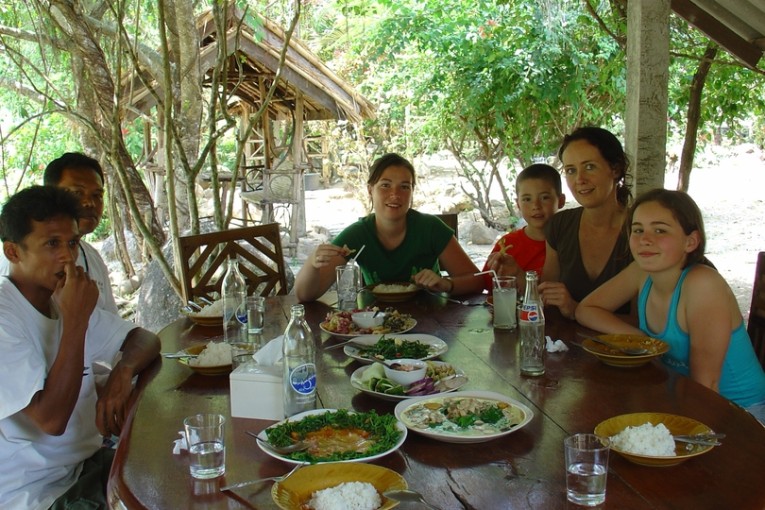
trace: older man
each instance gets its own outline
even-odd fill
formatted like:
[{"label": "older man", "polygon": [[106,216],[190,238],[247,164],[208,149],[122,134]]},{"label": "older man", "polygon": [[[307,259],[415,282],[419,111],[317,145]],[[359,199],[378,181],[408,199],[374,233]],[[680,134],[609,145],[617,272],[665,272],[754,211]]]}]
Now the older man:
[{"label": "older man", "polygon": [[[101,220],[104,204],[104,182],[103,171],[98,161],[81,153],[67,152],[48,164],[44,172],[43,179],[45,185],[54,186],[68,190],[76,196],[80,204],[78,225],[80,236],[92,233],[97,227]],[[98,307],[116,314],[118,311],[111,287],[108,270],[98,251],[86,242],[80,240],[76,264],[83,268],[97,285],[99,292]],[[9,274],[9,261],[0,256],[0,274]]]},{"label": "older man", "polygon": [[[72,194],[58,187],[34,186],[11,196],[0,213],[0,238],[11,269],[8,276],[0,278],[0,389],[0,508],[7,510],[61,508],[105,508],[105,484],[114,450],[101,448],[102,437],[120,433],[127,414],[133,379],[157,357],[161,343],[155,335],[95,306],[99,295],[97,286],[85,268],[74,263],[80,253],[78,222],[81,206]],[[94,362],[114,360],[121,351],[121,358],[114,366],[105,384],[97,391],[92,369]]]}]

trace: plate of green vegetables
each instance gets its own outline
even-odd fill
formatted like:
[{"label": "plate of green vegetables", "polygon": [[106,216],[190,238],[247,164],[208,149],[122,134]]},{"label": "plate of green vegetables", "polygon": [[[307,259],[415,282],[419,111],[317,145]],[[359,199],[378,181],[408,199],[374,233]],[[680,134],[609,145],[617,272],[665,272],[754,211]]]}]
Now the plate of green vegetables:
[{"label": "plate of green vegetables", "polygon": [[353,339],[353,344],[345,345],[344,350],[346,355],[363,363],[371,363],[375,360],[413,359],[426,360],[432,359],[446,353],[449,346],[441,339],[432,335],[422,334],[398,334],[396,335],[362,335]]}]

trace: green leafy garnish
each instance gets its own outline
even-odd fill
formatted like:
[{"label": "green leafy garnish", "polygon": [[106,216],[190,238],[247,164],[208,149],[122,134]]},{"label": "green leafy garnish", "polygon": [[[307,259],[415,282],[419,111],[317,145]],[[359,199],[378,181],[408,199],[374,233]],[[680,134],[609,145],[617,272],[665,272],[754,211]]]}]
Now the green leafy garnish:
[{"label": "green leafy garnish", "polygon": [[430,352],[429,346],[417,340],[411,341],[404,340],[382,336],[375,344],[367,348],[360,350],[360,355],[366,357],[376,357],[382,359],[420,359],[428,356]]},{"label": "green leafy garnish", "polygon": [[497,406],[492,406],[487,409],[481,412],[479,416],[483,422],[493,424],[497,422],[502,419],[504,415],[501,409]]}]

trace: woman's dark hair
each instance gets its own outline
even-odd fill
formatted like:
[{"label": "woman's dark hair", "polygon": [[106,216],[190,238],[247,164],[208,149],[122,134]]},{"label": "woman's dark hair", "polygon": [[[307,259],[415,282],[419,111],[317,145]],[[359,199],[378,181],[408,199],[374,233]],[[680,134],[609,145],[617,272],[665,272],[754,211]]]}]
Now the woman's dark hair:
[{"label": "woman's dark hair", "polygon": [[669,190],[658,188],[646,192],[637,197],[630,209],[627,224],[628,228],[632,224],[635,211],[640,205],[651,202],[655,202],[670,211],[681,227],[686,235],[690,235],[694,231],[699,231],[699,243],[695,250],[688,253],[684,267],[699,263],[709,264],[704,256],[706,240],[702,214],[694,200],[686,192]]},{"label": "woman's dark hair", "polygon": [[558,152],[558,158],[562,161],[563,152],[571,142],[582,140],[597,148],[602,156],[617,173],[616,186],[617,201],[623,206],[628,206],[632,196],[627,180],[632,177],[628,174],[629,160],[619,140],[608,130],[597,127],[581,127],[564,137]]},{"label": "woman's dark hair", "polygon": [[75,195],[64,189],[52,186],[32,186],[18,192],[7,200],[0,213],[0,240],[20,243],[33,230],[32,221],[43,222],[61,216],[72,218],[76,222],[79,218],[79,202]]},{"label": "woman's dark hair", "polygon": [[394,166],[400,166],[405,168],[410,171],[412,179],[412,187],[415,187],[415,171],[413,165],[405,158],[395,153],[387,153],[375,160],[370,168],[367,184],[371,186],[375,184],[379,181],[384,170],[389,167]]}]

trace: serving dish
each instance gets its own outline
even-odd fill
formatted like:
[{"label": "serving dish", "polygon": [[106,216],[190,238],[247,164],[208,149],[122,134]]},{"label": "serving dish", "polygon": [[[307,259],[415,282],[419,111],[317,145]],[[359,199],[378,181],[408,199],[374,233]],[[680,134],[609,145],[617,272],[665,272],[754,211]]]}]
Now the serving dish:
[{"label": "serving dish", "polygon": [[[189,364],[190,358],[179,358],[177,361],[181,364],[185,365],[198,374],[206,376],[220,376],[229,374],[232,370],[232,364],[213,366],[197,366]],[[252,354],[254,351],[254,346],[249,344],[232,344],[232,357],[244,354]],[[197,356],[203,351],[209,342],[193,345],[180,352]]]},{"label": "serving dish", "polygon": [[[365,385],[362,378],[364,373],[374,365],[365,365],[355,370],[351,375],[350,382],[353,387],[367,394],[384,400],[393,401],[400,401],[414,398],[409,395],[402,395],[390,394],[373,390]],[[455,376],[446,383],[450,383],[446,389],[427,396],[436,396],[456,391],[466,384],[468,380],[463,371],[455,367]],[[439,361],[429,361],[438,367],[448,366],[451,364]]]},{"label": "serving dish", "polygon": [[274,484],[271,490],[273,500],[282,510],[303,510],[306,503],[310,500],[313,493],[320,490],[333,487],[346,482],[366,482],[372,484],[381,496],[382,504],[378,510],[387,510],[396,507],[399,502],[383,497],[382,493],[389,490],[407,489],[408,485],[403,476],[387,468],[371,464],[347,463],[340,463],[309,465],[300,469],[282,481]]},{"label": "serving dish", "polygon": [[415,285],[410,282],[387,282],[383,283],[379,283],[367,286],[366,289],[370,291],[374,295],[376,299],[382,302],[389,302],[391,303],[408,301],[416,295],[421,289],[420,287],[415,287],[414,289],[402,292],[385,292],[378,289],[381,285],[395,285],[408,286]]},{"label": "serving dish", "polygon": [[[409,430],[433,439],[449,443],[477,443],[490,441],[510,434],[526,426],[534,416],[533,411],[525,405],[511,398],[499,393],[487,391],[461,391],[442,395],[418,397],[405,400],[395,406],[395,415]],[[493,406],[503,407],[507,421],[499,422],[500,430],[480,430],[477,425],[462,428],[456,427],[452,430],[448,430],[442,427],[432,427],[420,424],[418,417],[423,409],[428,409],[434,413],[443,414],[441,409],[444,405],[455,404],[459,401],[469,401],[470,399]]]},{"label": "serving dish", "polygon": [[[664,424],[673,436],[678,435],[689,435],[704,434],[713,432],[709,427],[694,419],[681,416],[663,413],[643,412],[620,415],[610,418],[598,424],[594,430],[595,434],[602,437],[613,437],[628,426],[638,426],[649,422],[654,426],[660,423]],[[630,453],[617,448],[612,445],[611,449],[629,461],[639,465],[655,467],[665,467],[677,465],[693,457],[704,454],[711,450],[714,446],[696,445],[688,445],[676,441],[676,456],[653,456]]]},{"label": "serving dish", "polygon": [[429,347],[428,355],[417,359],[424,360],[429,360],[444,354],[448,349],[448,345],[441,339],[432,335],[424,334],[388,334],[384,335],[362,335],[355,338],[353,343],[343,347],[344,353],[348,356],[357,360],[363,363],[373,363],[369,357],[364,355],[364,346],[370,346],[375,345],[382,337],[400,339],[403,341],[418,341],[425,344]]},{"label": "serving dish", "polygon": [[194,324],[201,326],[210,327],[223,326],[223,315],[214,315],[213,316],[201,315],[195,312],[188,312],[182,311]]},{"label": "serving dish", "polygon": [[[333,319],[322,321],[319,326],[322,331],[330,335],[342,338],[353,338],[360,335],[375,334],[399,334],[407,332],[413,329],[416,325],[417,321],[407,314],[401,314],[392,308],[388,308],[384,313],[384,321],[383,325],[376,328],[360,328],[352,319],[353,312],[343,311],[335,311],[327,316]],[[332,329],[342,329],[337,327],[333,327],[332,322],[341,323],[343,333]],[[392,324],[399,327],[394,327],[386,331],[387,327]]]},{"label": "serving dish", "polygon": [[[257,436],[267,443],[269,439],[269,431],[276,428],[293,426],[307,418],[318,429],[326,425],[342,423],[345,416],[358,415],[369,419],[364,422],[389,420],[385,415],[378,415],[374,412],[366,413],[359,413],[347,410],[327,409],[316,409],[299,413],[287,419],[283,420],[264,429]],[[261,441],[256,442],[260,449],[267,454],[275,458],[291,464],[301,464],[351,462],[366,462],[383,457],[397,450],[405,441],[407,434],[407,428],[401,423],[396,421],[395,426],[398,436],[394,444],[387,449],[369,454],[360,454],[356,457],[333,460],[318,460],[314,459],[304,460],[307,455],[311,455],[310,451],[303,451],[286,454],[280,454],[263,445]],[[315,416],[319,419],[310,419]],[[366,429],[369,433],[372,430]],[[354,455],[349,453],[349,457]]]},{"label": "serving dish", "polygon": [[669,351],[670,347],[666,342],[646,336],[640,335],[616,334],[597,335],[597,337],[611,344],[624,348],[644,348],[650,351],[646,354],[640,355],[628,355],[616,350],[588,339],[584,339],[581,344],[584,349],[595,356],[607,365],[618,367],[636,367],[644,365]]}]

